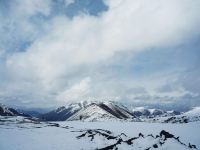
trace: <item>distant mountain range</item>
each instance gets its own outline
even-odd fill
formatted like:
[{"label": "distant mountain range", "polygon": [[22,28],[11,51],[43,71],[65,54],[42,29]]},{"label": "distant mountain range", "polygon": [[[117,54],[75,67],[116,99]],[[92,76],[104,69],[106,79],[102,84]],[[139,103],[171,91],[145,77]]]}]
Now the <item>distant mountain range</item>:
[{"label": "distant mountain range", "polygon": [[68,105],[64,106],[61,107],[47,113],[39,116],[39,118],[48,121],[63,121],[67,120],[69,121],[78,120],[91,121],[95,121],[116,120],[126,120],[139,121],[143,121],[145,117],[145,119],[153,118],[158,117],[174,116],[179,115],[182,113],[174,110],[170,111],[166,111],[159,109],[146,109],[143,107],[139,107],[133,108],[128,106],[121,103],[113,102],[109,101],[101,102],[92,102],[82,101],[84,102],[74,103],[69,103]]},{"label": "distant mountain range", "polygon": [[167,111],[160,109],[149,109],[142,107],[137,107],[133,109],[132,108],[132,112],[135,116],[145,118],[152,118],[158,116],[171,116],[180,115],[181,113],[181,112],[173,110],[169,111]]},{"label": "distant mountain range", "polygon": [[16,109],[8,107],[2,104],[0,104],[0,116],[24,116],[28,117],[30,116],[26,114],[21,112],[18,112]]},{"label": "distant mountain range", "polygon": [[[40,119],[44,121],[73,121],[77,120],[86,121],[97,121],[118,120],[137,121],[152,122],[175,123],[184,123],[196,121],[200,121],[200,107],[197,107],[185,113],[181,112],[175,110],[167,111],[160,109],[150,109],[143,107],[137,107],[133,108],[123,104],[109,101],[101,102],[94,102],[82,101],[84,102],[70,103],[65,106],[60,107],[47,113],[45,113],[41,115],[36,112],[34,112],[32,116],[34,117],[36,116]],[[18,111],[15,109],[7,107],[4,105],[0,104],[0,115],[3,116],[30,116],[25,114],[27,113],[21,113],[24,111]]]},{"label": "distant mountain range", "polygon": [[124,105],[122,103],[110,102],[107,101],[103,102],[91,102],[83,101],[85,102],[75,103],[70,103],[68,104],[69,105],[63,106],[47,113],[39,116],[40,119],[47,121],[73,121],[77,120],[88,121],[97,121],[118,120],[136,121],[153,122],[174,123],[185,123],[195,121],[200,121],[200,109],[196,108],[184,113],[175,110],[167,111],[160,109],[150,109],[143,107],[137,107],[133,108],[132,106]]}]

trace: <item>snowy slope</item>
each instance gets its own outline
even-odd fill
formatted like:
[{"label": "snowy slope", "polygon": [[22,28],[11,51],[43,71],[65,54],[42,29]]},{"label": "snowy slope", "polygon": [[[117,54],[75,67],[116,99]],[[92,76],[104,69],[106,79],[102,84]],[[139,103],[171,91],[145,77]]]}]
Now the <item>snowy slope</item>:
[{"label": "snowy slope", "polygon": [[71,103],[65,106],[63,106],[57,109],[45,114],[41,115],[40,118],[47,121],[53,121],[76,120],[80,120],[80,117],[82,117],[82,120],[93,121],[103,121],[103,118],[105,118],[105,120],[112,119],[132,119],[133,117],[132,113],[128,110],[123,107],[118,105],[113,102],[94,102],[96,101],[91,102],[83,101],[84,102],[76,103]]},{"label": "snowy slope", "polygon": [[89,105],[86,108],[81,110],[73,115],[68,119],[67,119],[68,121],[75,120],[93,121],[105,121],[111,119],[117,119],[117,118],[103,109],[96,104],[94,103]]},{"label": "snowy slope", "polygon": [[71,120],[69,121],[76,120],[93,121],[103,121],[117,119],[132,119],[133,117],[131,113],[127,110],[123,109],[125,108],[120,107],[112,102],[91,102],[93,103],[86,105],[88,106],[84,108],[73,115],[68,119],[66,120]]},{"label": "snowy slope", "polygon": [[194,107],[193,109],[189,110],[189,111],[177,116],[175,116],[176,118],[175,117],[174,121],[179,120],[181,120],[183,123],[183,121],[187,123],[189,122],[193,122],[200,121],[200,107]]},{"label": "snowy slope", "polygon": [[107,111],[115,116],[120,119],[131,119],[136,117],[126,108],[121,104],[120,105],[113,102],[112,102],[106,101],[108,102],[100,102],[96,104],[103,109]]},{"label": "snowy slope", "polygon": [[143,133],[139,133],[138,136],[132,137],[127,136],[124,132],[118,135],[114,135],[113,133],[108,130],[98,129],[90,129],[86,130],[83,130],[77,131],[81,133],[77,138],[78,139],[87,139],[92,142],[97,144],[101,141],[105,141],[105,146],[98,146],[101,148],[97,148],[95,149],[102,150],[114,150],[118,149],[123,150],[133,150],[131,149],[138,150],[143,149],[147,150],[154,149],[164,149],[168,150],[175,149],[179,150],[179,149],[183,150],[190,149],[196,149],[197,147],[196,145],[183,143],[180,139],[180,137],[176,137],[176,136],[164,130],[160,131],[160,133],[156,135],[152,134],[144,135]]},{"label": "snowy slope", "polygon": [[200,107],[194,107],[193,109],[183,114],[184,115],[193,117],[191,116],[200,116]]},{"label": "snowy slope", "polygon": [[163,150],[186,150],[198,148],[200,147],[200,137],[197,132],[200,126],[199,122],[184,124],[166,124],[156,123],[134,122],[123,122],[119,121],[105,122],[83,122],[79,121],[61,122],[40,122],[36,120],[32,120],[28,118],[22,117],[14,117],[0,116],[0,149],[3,150],[66,150],[92,150],[96,149],[113,150],[117,149],[120,150],[133,150],[131,149],[140,150],[150,150],[154,149]]},{"label": "snowy slope", "polygon": [[8,107],[0,103],[0,116],[29,116],[27,114],[21,113],[16,110],[16,109]]},{"label": "snowy slope", "polygon": [[39,116],[39,118],[40,118],[47,121],[62,121],[66,120],[72,116],[72,115],[76,113],[80,110],[84,108],[89,104],[85,102],[81,102],[79,103],[70,103],[65,106],[60,107],[55,110],[49,112]]}]

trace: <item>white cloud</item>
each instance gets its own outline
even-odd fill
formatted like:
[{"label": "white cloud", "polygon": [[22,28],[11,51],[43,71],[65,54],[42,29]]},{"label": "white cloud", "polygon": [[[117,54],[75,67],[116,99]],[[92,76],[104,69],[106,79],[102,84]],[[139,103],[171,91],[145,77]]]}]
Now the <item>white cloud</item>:
[{"label": "white cloud", "polygon": [[89,95],[91,92],[91,79],[88,77],[83,79],[78,83],[77,83],[68,89],[63,92],[58,96],[58,100],[74,101],[84,100],[84,98],[88,99]]},{"label": "white cloud", "polygon": [[65,0],[65,4],[68,5],[72,4],[76,1],[74,0]]},{"label": "white cloud", "polygon": [[40,13],[44,15],[48,15],[50,14],[51,4],[51,0],[42,0],[44,1],[36,0],[30,0],[26,1],[28,0],[22,2],[18,0],[16,0],[12,3],[14,3],[16,8],[13,9],[18,13],[20,13],[17,15],[24,16],[32,16],[38,13]]},{"label": "white cloud", "polygon": [[[94,83],[90,81],[95,77],[95,73],[86,73],[92,68],[106,64],[119,52],[129,52],[133,55],[139,52],[153,48],[174,47],[183,43],[188,39],[199,34],[200,17],[199,12],[200,1],[174,0],[165,1],[163,0],[153,0],[149,1],[143,0],[107,0],[105,1],[109,6],[109,10],[96,17],[85,14],[81,14],[71,19],[63,15],[55,16],[52,20],[43,23],[46,33],[36,38],[30,47],[24,52],[20,52],[14,53],[7,58],[7,68],[9,76],[13,79],[17,81],[16,83],[28,81],[29,85],[39,92],[44,92],[47,96],[49,93],[56,92],[58,98],[67,100],[71,99],[84,99],[88,94],[95,96],[93,89],[90,89],[90,86],[98,88],[103,97],[122,97],[127,94],[122,88],[120,93],[120,87],[113,87],[113,91],[110,87],[113,83],[106,87],[107,78],[101,86],[97,78]],[[49,1],[37,1],[25,2],[25,7],[19,7],[21,13],[26,13],[30,16],[38,12],[48,16],[50,12]],[[91,70],[106,76],[111,75],[96,69]],[[32,24],[28,22],[30,26],[25,32],[32,30]],[[121,84],[126,88],[134,88],[123,84],[129,84],[129,82]],[[84,77],[92,75],[91,80]],[[25,87],[18,87],[23,92]],[[72,81],[75,84],[67,84]],[[96,97],[101,97],[98,93]],[[121,86],[120,82],[117,86]],[[95,86],[100,85],[99,88]]]}]

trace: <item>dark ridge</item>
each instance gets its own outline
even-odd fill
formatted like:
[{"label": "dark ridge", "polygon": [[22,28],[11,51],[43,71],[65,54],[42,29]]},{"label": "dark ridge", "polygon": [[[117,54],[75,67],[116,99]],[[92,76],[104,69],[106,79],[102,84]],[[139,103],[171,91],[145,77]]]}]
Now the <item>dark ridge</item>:
[{"label": "dark ridge", "polygon": [[7,107],[1,104],[0,105],[0,116],[18,116],[31,117],[30,115],[23,113],[18,112],[18,111],[13,108]]},{"label": "dark ridge", "polygon": [[174,138],[174,135],[169,133],[169,132],[164,131],[166,130],[162,130],[160,133],[160,137],[163,137],[164,135],[164,140],[168,139],[169,138]]},{"label": "dark ridge", "polygon": [[78,112],[80,109],[76,110],[72,112],[72,109],[74,108],[70,107],[66,109],[64,106],[61,107],[55,110],[49,112],[45,114],[39,116],[39,118],[45,121],[64,121],[66,120],[74,114]]},{"label": "dark ridge", "polygon": [[127,116],[120,111],[119,109],[122,109],[117,107],[118,106],[113,107],[114,110],[113,110],[106,105],[102,103],[101,103],[99,104],[98,105],[98,106],[111,114],[116,117],[120,119],[128,119],[128,116]]},{"label": "dark ridge", "polygon": [[128,145],[132,145],[134,144],[134,140],[141,139],[145,138],[149,136],[155,139],[157,138],[159,138],[157,143],[155,143],[150,147],[148,147],[144,150],[156,149],[163,146],[166,142],[165,141],[170,138],[174,139],[175,140],[180,144],[191,149],[197,149],[196,145],[189,144],[188,146],[179,140],[179,137],[176,137],[172,134],[164,130],[163,129],[160,133],[160,135],[156,135],[156,138],[155,137],[154,135],[150,134],[146,136],[145,136],[141,133],[140,132],[138,137],[134,137],[130,138],[127,140],[123,140],[123,136],[122,138],[121,135],[125,135],[127,137],[124,133],[122,133],[119,135],[115,136],[106,130],[107,131],[100,129],[87,129],[89,130],[85,130],[75,131],[78,132],[85,132],[78,136],[77,135],[77,139],[86,138],[90,137],[92,142],[96,137],[97,136],[101,136],[105,138],[105,140],[113,140],[117,141],[115,143],[102,148],[96,148],[96,150],[118,150],[118,145],[123,144],[123,143]]}]

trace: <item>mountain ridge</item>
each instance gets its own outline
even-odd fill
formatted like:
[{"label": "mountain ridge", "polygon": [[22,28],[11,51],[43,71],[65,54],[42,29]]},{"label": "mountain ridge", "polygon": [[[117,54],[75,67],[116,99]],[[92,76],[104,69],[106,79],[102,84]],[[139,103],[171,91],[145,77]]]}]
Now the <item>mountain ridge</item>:
[{"label": "mountain ridge", "polygon": [[[123,103],[108,101],[81,101],[83,102],[68,103],[67,105],[59,107],[58,108],[46,113],[42,114],[36,117],[39,119],[42,121],[73,121],[77,120],[86,121],[98,121],[119,120],[123,120],[141,122],[149,122],[170,123],[186,123],[191,122],[200,121],[200,107],[196,107],[186,112],[181,112],[174,110],[168,111],[160,109],[153,108],[139,107],[132,108],[122,104]],[[19,110],[8,107],[2,104],[0,104],[0,116],[18,116],[35,117],[35,116],[26,115],[26,113],[22,113],[25,111],[19,111]]]},{"label": "mountain ridge", "polygon": [[[79,120],[83,119],[90,120],[103,120],[101,116],[105,116],[109,117],[104,120],[106,120],[109,118],[121,119],[126,120],[126,119],[141,118],[151,118],[159,116],[172,116],[179,115],[182,113],[174,110],[170,111],[166,111],[159,109],[136,109],[132,109],[132,110],[125,105],[122,104],[122,103],[110,101],[89,101],[91,102],[85,101],[83,101],[79,103],[69,103],[65,106],[60,107],[54,110],[40,116],[41,119],[48,121],[60,121],[71,120],[69,121],[75,120]],[[94,116],[91,115],[95,115],[94,114],[98,116],[97,118],[93,118]],[[94,119],[89,119],[90,116],[92,118]],[[89,107],[94,107],[92,108],[87,108]],[[105,112],[103,114],[102,110],[103,111]],[[85,109],[87,109],[88,113]],[[80,114],[83,113],[82,115]]]},{"label": "mountain ridge", "polygon": [[0,103],[0,116],[23,116],[30,117],[30,116],[24,113],[20,112],[13,108],[7,106]]},{"label": "mountain ridge", "polygon": [[[73,120],[78,120],[81,118],[88,119],[88,118],[91,114],[95,115],[94,114],[98,116],[96,119],[95,117],[94,120],[98,120],[98,117],[101,118],[105,117],[106,115],[108,118],[123,119],[128,119],[133,117],[132,113],[116,104],[112,102],[97,102],[95,101],[91,102],[83,101],[79,103],[69,103],[68,105],[60,107],[55,110],[49,112],[38,117],[40,118],[47,121],[59,121],[72,120],[73,117],[75,119]],[[81,112],[85,114],[86,116],[80,114]],[[85,112],[88,110],[89,112]],[[94,117],[93,115],[91,118]],[[92,111],[93,109],[93,113]]]}]

